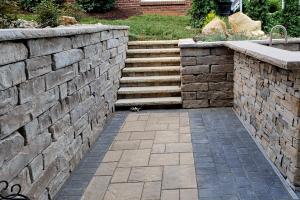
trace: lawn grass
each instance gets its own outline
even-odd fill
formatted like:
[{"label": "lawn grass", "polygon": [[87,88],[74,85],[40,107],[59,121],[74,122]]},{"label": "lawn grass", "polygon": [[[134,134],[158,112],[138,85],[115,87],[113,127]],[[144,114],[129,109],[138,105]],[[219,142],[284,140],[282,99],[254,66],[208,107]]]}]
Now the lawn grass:
[{"label": "lawn grass", "polygon": [[196,33],[196,31],[192,29],[188,28],[190,20],[188,16],[172,16],[150,15],[142,15],[140,16],[134,16],[124,20],[101,20],[89,17],[82,19],[80,23],[86,24],[90,24],[99,23],[113,25],[125,25],[130,27],[129,36],[131,40],[168,40],[185,38],[189,38],[193,37]]},{"label": "lawn grass", "polygon": [[[196,30],[189,28],[190,18],[187,16],[172,16],[150,15],[141,15],[139,16],[134,16],[127,19],[117,20],[107,20],[89,16],[84,17],[80,22],[82,24],[95,24],[99,23],[107,25],[125,25],[130,27],[129,36],[130,40],[169,40],[186,38],[190,38],[196,35]],[[30,14],[20,14],[19,18],[27,20],[33,20],[35,15]]]}]

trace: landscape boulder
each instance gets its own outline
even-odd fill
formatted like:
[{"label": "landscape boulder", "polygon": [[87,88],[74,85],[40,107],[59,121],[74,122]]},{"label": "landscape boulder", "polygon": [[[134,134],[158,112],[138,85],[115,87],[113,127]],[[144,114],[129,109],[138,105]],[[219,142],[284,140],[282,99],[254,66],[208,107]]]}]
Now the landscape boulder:
[{"label": "landscape boulder", "polygon": [[240,12],[238,12],[228,17],[230,25],[232,29],[232,33],[240,33],[244,34],[248,36],[263,36],[264,34],[264,33],[261,29],[261,21],[255,21],[246,15]]},{"label": "landscape boulder", "polygon": [[59,19],[59,24],[62,25],[66,26],[78,24],[77,20],[73,17],[67,16],[61,16]]},{"label": "landscape boulder", "polygon": [[226,35],[227,33],[226,25],[224,21],[223,21],[217,17],[214,18],[214,19],[205,26],[204,27],[202,30],[202,34],[207,35],[222,34]]}]

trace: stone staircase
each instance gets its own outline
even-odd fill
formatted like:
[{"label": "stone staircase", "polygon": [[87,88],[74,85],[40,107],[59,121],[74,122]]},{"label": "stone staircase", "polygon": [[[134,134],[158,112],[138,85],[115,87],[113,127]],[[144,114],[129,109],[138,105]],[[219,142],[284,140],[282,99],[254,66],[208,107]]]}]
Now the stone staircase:
[{"label": "stone staircase", "polygon": [[122,77],[120,80],[120,88],[118,91],[118,99],[116,103],[117,108],[137,106],[149,107],[166,106],[181,106],[182,101],[181,97],[180,78],[180,51],[177,40],[169,40],[165,41],[135,41],[129,42],[127,53],[126,65],[122,72]]}]

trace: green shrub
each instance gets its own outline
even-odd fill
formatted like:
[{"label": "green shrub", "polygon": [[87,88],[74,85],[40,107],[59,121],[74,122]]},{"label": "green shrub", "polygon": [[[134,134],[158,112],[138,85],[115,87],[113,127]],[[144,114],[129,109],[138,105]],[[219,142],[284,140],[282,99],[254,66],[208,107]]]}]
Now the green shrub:
[{"label": "green shrub", "polygon": [[268,0],[267,3],[268,7],[268,11],[271,13],[273,13],[277,11],[280,11],[281,9],[281,1],[279,0]]},{"label": "green shrub", "polygon": [[254,20],[260,20],[262,23],[262,29],[265,30],[264,28],[268,23],[268,8],[267,1],[265,0],[252,0],[248,2],[247,9],[245,10],[247,10],[246,14],[251,18]]},{"label": "green shrub", "polygon": [[114,8],[116,0],[77,0],[77,2],[85,11],[90,12],[106,12]]},{"label": "green shrub", "polygon": [[41,27],[45,27],[49,26],[53,27],[58,26],[58,20],[60,15],[60,11],[58,5],[51,0],[43,0],[39,5],[34,8],[34,11],[36,15],[37,15],[36,20],[40,25]]},{"label": "green shrub", "polygon": [[270,32],[271,28],[275,26],[276,25],[282,24],[282,13],[281,11],[277,11],[273,13],[268,13],[268,22],[264,29],[266,32]]},{"label": "green shrub", "polygon": [[215,11],[211,11],[211,13],[210,11],[206,17],[205,17],[202,27],[203,27],[213,20],[213,19],[218,16],[216,15]]},{"label": "green shrub", "polygon": [[68,3],[64,4],[61,8],[61,11],[62,15],[74,17],[77,21],[79,21],[84,17],[85,13],[85,11],[77,4]]},{"label": "green shrub", "polygon": [[0,0],[0,28],[6,28],[10,27],[13,21],[17,19],[17,14],[19,9],[18,4],[19,3],[15,0]]},{"label": "green shrub", "polygon": [[[35,10],[33,9],[43,1],[41,0],[21,0],[20,3],[21,1],[21,5],[23,9],[31,12]],[[55,3],[62,5],[64,1],[65,0],[54,0]]]},{"label": "green shrub", "polygon": [[205,18],[211,11],[216,10],[216,5],[215,1],[209,0],[193,0],[191,9],[190,10],[191,20],[193,28],[194,27],[203,27],[204,22]]},{"label": "green shrub", "polygon": [[282,25],[286,27],[289,35],[291,36],[298,37],[300,36],[300,13],[299,4],[298,0],[285,0],[285,6],[283,10],[282,11]]}]

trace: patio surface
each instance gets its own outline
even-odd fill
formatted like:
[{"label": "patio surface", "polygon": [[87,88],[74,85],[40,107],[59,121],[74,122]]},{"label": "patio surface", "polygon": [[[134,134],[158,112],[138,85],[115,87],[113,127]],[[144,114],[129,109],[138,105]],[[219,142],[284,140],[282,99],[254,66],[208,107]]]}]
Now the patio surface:
[{"label": "patio surface", "polygon": [[215,109],[149,111],[137,113],[118,112],[111,120],[91,150],[84,158],[58,194],[56,199],[73,200],[77,199],[92,200],[160,200],[245,200],[285,200],[292,199],[280,180],[274,172],[271,166],[260,151],[248,133],[230,108],[219,108]]}]

